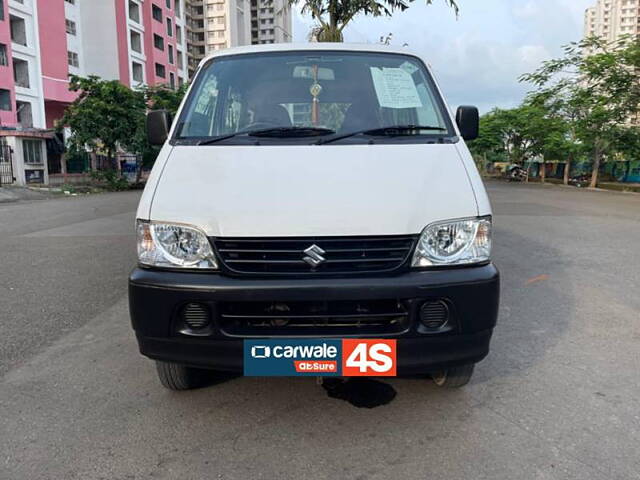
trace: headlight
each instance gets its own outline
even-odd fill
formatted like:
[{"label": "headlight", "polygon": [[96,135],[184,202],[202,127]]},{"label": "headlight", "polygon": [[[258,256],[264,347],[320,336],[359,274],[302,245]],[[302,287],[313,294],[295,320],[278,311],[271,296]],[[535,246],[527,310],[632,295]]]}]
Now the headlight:
[{"label": "headlight", "polygon": [[144,265],[159,267],[186,268],[217,269],[218,266],[209,241],[204,233],[193,227],[177,224],[149,222],[137,220],[137,249],[139,262]]},{"label": "headlight", "polygon": [[491,252],[491,221],[490,217],[467,219],[435,223],[426,227],[420,237],[412,262],[412,267],[425,267],[443,265],[454,265],[479,263],[489,261]]}]

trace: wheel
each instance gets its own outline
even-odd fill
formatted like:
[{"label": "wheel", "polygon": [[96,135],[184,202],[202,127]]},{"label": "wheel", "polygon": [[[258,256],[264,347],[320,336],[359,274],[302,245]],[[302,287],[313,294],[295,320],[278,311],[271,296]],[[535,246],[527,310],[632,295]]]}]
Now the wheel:
[{"label": "wheel", "polygon": [[440,371],[432,375],[433,382],[440,387],[447,388],[459,388],[469,383],[474,371],[474,364],[452,367]]},{"label": "wheel", "polygon": [[156,361],[156,368],[159,379],[162,385],[169,390],[178,391],[193,389],[206,385],[207,380],[210,376],[210,372],[204,370],[173,363],[161,361]]}]

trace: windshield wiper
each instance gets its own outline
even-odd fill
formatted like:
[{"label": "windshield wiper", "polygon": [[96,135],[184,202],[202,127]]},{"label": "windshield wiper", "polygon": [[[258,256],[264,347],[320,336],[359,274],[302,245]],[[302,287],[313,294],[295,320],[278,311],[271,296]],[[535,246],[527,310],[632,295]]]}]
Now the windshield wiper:
[{"label": "windshield wiper", "polygon": [[334,130],[320,127],[293,127],[277,127],[262,129],[234,132],[235,133],[214,137],[202,140],[198,143],[199,146],[212,144],[238,136],[267,137],[283,138],[298,137],[306,137],[313,136],[328,135],[336,133]]},{"label": "windshield wiper", "polygon": [[402,135],[406,132],[423,130],[442,131],[448,131],[448,129],[440,126],[432,126],[407,124],[408,125],[398,125],[374,128],[352,132],[336,136],[325,140],[321,140],[317,142],[318,145],[330,143],[347,138],[360,135],[383,136],[395,136]]}]

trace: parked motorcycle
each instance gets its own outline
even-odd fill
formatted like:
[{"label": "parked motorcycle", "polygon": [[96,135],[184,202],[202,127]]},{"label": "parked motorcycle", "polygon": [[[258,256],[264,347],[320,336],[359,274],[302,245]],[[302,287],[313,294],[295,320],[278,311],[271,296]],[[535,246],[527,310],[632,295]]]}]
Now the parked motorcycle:
[{"label": "parked motorcycle", "polygon": [[585,175],[577,175],[570,178],[568,182],[570,186],[571,185],[580,188],[584,188],[589,186],[591,181],[591,175]]},{"label": "parked motorcycle", "polygon": [[506,171],[508,181],[523,182],[527,181],[528,177],[528,173],[525,169],[518,165],[511,165]]}]

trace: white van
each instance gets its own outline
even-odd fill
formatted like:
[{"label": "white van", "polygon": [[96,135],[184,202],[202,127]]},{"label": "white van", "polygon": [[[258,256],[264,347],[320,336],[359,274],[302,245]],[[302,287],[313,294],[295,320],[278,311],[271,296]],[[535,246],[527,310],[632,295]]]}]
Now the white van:
[{"label": "white van", "polygon": [[425,60],[408,50],[372,45],[315,43],[253,46],[223,50],[204,60],[174,121],[163,111],[150,112],[147,121],[149,140],[163,145],[137,210],[138,265],[131,274],[129,288],[131,317],[141,352],[156,361],[162,385],[175,390],[196,387],[204,370],[242,372],[244,339],[339,338],[396,339],[398,375],[429,374],[438,385],[456,387],[468,383],[475,364],[486,356],[498,313],[499,273],[491,262],[491,208],[485,189],[464,141],[478,136],[478,110],[461,106],[452,117]]}]

